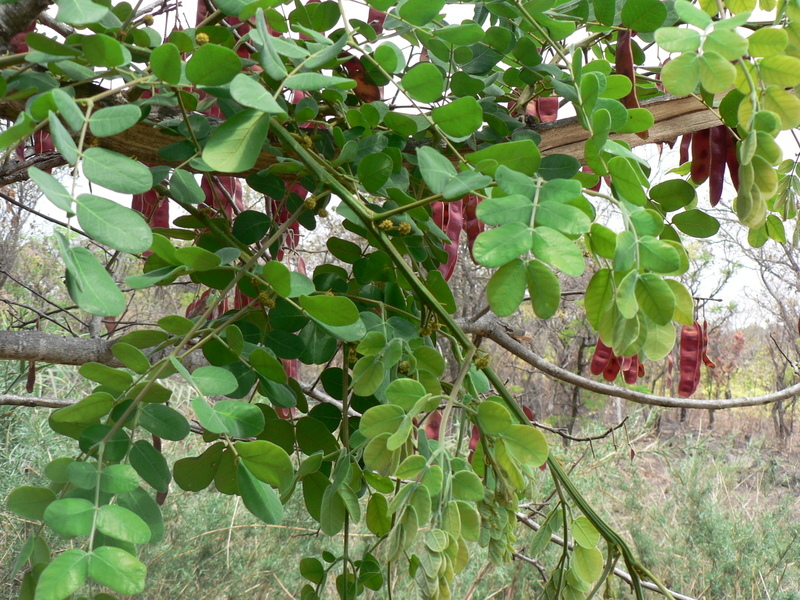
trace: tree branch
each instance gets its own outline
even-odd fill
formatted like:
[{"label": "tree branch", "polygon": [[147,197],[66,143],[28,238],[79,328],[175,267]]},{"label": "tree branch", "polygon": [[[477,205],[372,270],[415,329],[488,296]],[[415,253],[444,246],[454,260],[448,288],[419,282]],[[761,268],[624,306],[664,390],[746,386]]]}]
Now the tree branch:
[{"label": "tree branch", "polygon": [[51,4],[51,0],[20,0],[10,4],[0,4],[0,54],[4,54],[10,51],[11,41],[14,36],[22,32],[35,20],[37,16]]},{"label": "tree branch", "polygon": [[491,340],[543,373],[565,382],[599,394],[617,397],[641,404],[674,408],[701,409],[725,409],[770,404],[800,395],[800,383],[780,391],[758,396],[723,399],[687,399],[653,395],[592,380],[561,368],[547,361],[522,344],[508,333],[509,329],[493,316],[486,315],[472,323],[460,321],[460,327],[467,333],[476,334]]},{"label": "tree branch", "polygon": [[61,408],[75,404],[78,400],[60,398],[46,397],[33,397],[21,396],[13,394],[0,394],[0,406],[18,406],[31,407],[54,408]]},{"label": "tree branch", "polygon": [[[516,517],[519,522],[538,532],[542,526],[525,515],[521,513],[516,513]],[[616,576],[632,585],[632,579],[629,573],[619,568],[615,567],[613,572]],[[656,584],[646,581],[641,581],[642,587],[648,590],[663,594]],[[695,598],[670,590],[668,590],[675,600],[696,600]],[[552,533],[549,541],[564,548],[564,539]],[[514,555],[530,563],[530,560],[520,555],[521,556]],[[567,545],[570,549],[574,546],[571,543]]]},{"label": "tree branch", "polygon": [[[699,100],[693,97],[677,98],[666,96],[655,99],[645,106],[654,115],[655,123],[649,130],[649,137],[646,141],[633,134],[611,134],[611,138],[624,141],[633,147],[647,143],[672,142],[680,135],[720,125],[719,117]],[[142,162],[158,165],[177,166],[178,162],[164,160],[158,153],[161,148],[183,139],[166,133],[153,123],[142,122],[115,136],[95,138],[87,131],[87,143],[135,157]],[[583,147],[590,134],[573,117],[533,127],[542,137],[539,149],[544,154],[567,154],[583,161]],[[263,150],[252,169],[237,174],[237,177],[244,177],[268,168],[278,162],[275,154]],[[24,108],[24,103],[19,101],[0,103],[0,118],[14,120]],[[13,175],[0,171],[0,184],[27,178],[27,160],[25,168],[16,168]],[[186,169],[192,170],[191,165],[181,165]],[[285,176],[294,179],[294,173]],[[62,158],[57,164],[65,164]]]}]

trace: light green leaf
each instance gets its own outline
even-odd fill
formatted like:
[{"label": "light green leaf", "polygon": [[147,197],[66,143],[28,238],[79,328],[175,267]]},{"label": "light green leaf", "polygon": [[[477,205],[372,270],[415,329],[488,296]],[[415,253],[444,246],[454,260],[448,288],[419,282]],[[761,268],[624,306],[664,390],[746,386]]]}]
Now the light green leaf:
[{"label": "light green leaf", "polygon": [[556,313],[560,304],[561,294],[561,287],[557,276],[541,261],[534,259],[526,262],[526,281],[534,312],[540,319],[548,319]]},{"label": "light green leaf", "polygon": [[250,442],[237,441],[235,445],[240,459],[245,465],[250,473],[260,480],[281,490],[287,489],[291,484],[294,473],[293,463],[284,449],[268,441],[259,440]]},{"label": "light green leaf", "polygon": [[504,440],[509,454],[516,460],[523,465],[533,468],[539,467],[546,462],[549,451],[547,443],[544,437],[540,431],[532,426],[519,424],[513,425],[502,434]]},{"label": "light green leaf", "polygon": [[89,124],[92,134],[98,137],[112,136],[123,132],[136,124],[142,116],[142,112],[138,106],[130,104],[103,108],[92,114],[90,118]]},{"label": "light green leaf", "polygon": [[82,247],[73,247],[68,250],[69,257],[72,267],[68,268],[66,282],[69,293],[78,306],[90,313],[101,316],[116,316],[125,310],[125,298],[110,275],[89,250]]},{"label": "light green leaf", "polygon": [[99,507],[97,517],[97,527],[99,531],[107,535],[125,542],[136,544],[148,543],[151,537],[150,529],[143,519],[128,509],[118,505],[105,505]]},{"label": "light green leaf", "polygon": [[498,402],[489,400],[481,403],[478,407],[478,412],[477,416],[478,424],[482,433],[492,436],[505,433],[512,425],[512,418],[507,408]]},{"label": "light green leaf", "polygon": [[329,76],[318,73],[300,73],[287,78],[284,82],[285,87],[291,89],[309,91],[315,91],[330,87],[336,87],[342,89],[351,89],[356,86],[356,81],[352,79],[335,76]]},{"label": "light green leaf", "polygon": [[487,267],[499,267],[522,255],[531,249],[532,239],[532,231],[528,226],[521,223],[510,223],[487,231],[481,232],[475,240],[473,251],[476,261]]},{"label": "light green leaf", "polygon": [[533,230],[531,249],[537,258],[571,276],[579,276],[585,271],[585,263],[582,251],[568,238],[559,232],[547,227],[540,226]]},{"label": "light green leaf", "polygon": [[481,107],[473,97],[467,96],[456,100],[433,110],[431,116],[434,121],[448,137],[458,140],[465,139],[480,128],[483,123],[483,112]]},{"label": "light green leaf", "polygon": [[662,69],[661,75],[661,79],[667,91],[672,94],[679,97],[687,96],[695,91],[700,77],[700,60],[698,54],[693,52],[687,52],[666,63]]},{"label": "light green leaf", "polygon": [[669,52],[692,52],[698,50],[700,46],[701,40],[700,34],[697,30],[673,27],[663,27],[655,31],[655,40],[660,47]]},{"label": "light green leaf", "polygon": [[716,52],[710,51],[705,51],[700,58],[700,80],[703,87],[709,92],[714,94],[726,92],[732,87],[736,78],[736,69],[731,62]]},{"label": "light green leaf", "polygon": [[239,72],[231,82],[230,89],[233,99],[243,106],[257,110],[267,114],[283,114],[284,110],[267,90],[258,80]]},{"label": "light green leaf", "polygon": [[242,65],[240,57],[232,49],[213,43],[207,43],[198,48],[186,64],[186,76],[189,81],[197,85],[212,86],[220,86],[228,83],[241,71]]},{"label": "light green leaf", "polygon": [[429,62],[420,62],[411,68],[401,79],[401,89],[411,98],[420,102],[428,103],[433,102],[441,98],[444,88],[444,79],[442,73],[436,66]]},{"label": "light green leaf", "polygon": [[234,173],[248,170],[254,166],[266,139],[269,123],[268,117],[262,112],[251,108],[242,111],[224,121],[212,134],[207,142],[202,155],[203,160],[212,168],[221,172]]},{"label": "light green leaf", "polygon": [[152,243],[153,237],[151,229],[139,213],[110,200],[90,194],[81,194],[77,199],[77,218],[84,231],[96,240],[117,250],[134,254],[140,253],[149,249]]},{"label": "light green leaf", "polygon": [[636,298],[642,311],[656,324],[665,325],[672,320],[675,310],[675,298],[668,284],[660,276],[650,273],[640,275],[636,285]]},{"label": "light green leaf", "polygon": [[446,0],[410,0],[402,4],[399,10],[399,16],[404,20],[413,25],[418,26],[425,25],[435,18],[444,7]]},{"label": "light green leaf", "polygon": [[85,149],[82,163],[84,173],[89,180],[108,189],[121,193],[130,194],[137,194],[149,191],[153,185],[153,180],[151,170],[141,163],[116,152],[95,147]]},{"label": "light green leaf", "polygon": [[524,264],[518,257],[504,265],[493,274],[488,283],[486,292],[489,305],[493,312],[499,316],[508,316],[516,312],[524,297],[526,286],[526,273]]},{"label": "light green leaf", "polygon": [[89,557],[86,552],[80,549],[74,548],[64,552],[57,557],[42,571],[37,584],[34,600],[61,600],[69,596],[83,585],[88,575],[89,563]]},{"label": "light green leaf", "polygon": [[53,176],[35,167],[28,168],[28,175],[39,187],[47,198],[58,208],[65,211],[70,216],[74,214],[72,207],[73,198],[64,186]]},{"label": "light green leaf", "polygon": [[144,590],[147,570],[145,565],[134,556],[119,548],[108,546],[103,546],[94,549],[91,555],[89,566],[89,575],[98,583],[106,586],[118,593],[129,595],[140,593]]}]

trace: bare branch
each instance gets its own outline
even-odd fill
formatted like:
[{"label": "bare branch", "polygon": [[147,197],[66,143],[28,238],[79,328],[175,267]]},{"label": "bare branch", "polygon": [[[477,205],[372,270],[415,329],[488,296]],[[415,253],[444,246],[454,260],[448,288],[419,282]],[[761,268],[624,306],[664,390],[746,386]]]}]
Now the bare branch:
[{"label": "bare branch", "polygon": [[37,397],[21,396],[13,394],[0,394],[0,405],[5,406],[18,406],[31,407],[54,408],[62,408],[76,403],[76,400],[60,398],[46,397]]},{"label": "bare branch", "polygon": [[489,315],[485,315],[473,323],[463,322],[458,323],[466,333],[476,334],[491,340],[540,371],[557,379],[593,392],[613,397],[617,397],[641,404],[674,408],[703,409],[726,409],[775,403],[796,396],[800,394],[800,383],[780,391],[758,396],[723,399],[687,399],[653,395],[592,380],[561,368],[547,361],[522,344],[508,333],[508,328],[495,318]]}]

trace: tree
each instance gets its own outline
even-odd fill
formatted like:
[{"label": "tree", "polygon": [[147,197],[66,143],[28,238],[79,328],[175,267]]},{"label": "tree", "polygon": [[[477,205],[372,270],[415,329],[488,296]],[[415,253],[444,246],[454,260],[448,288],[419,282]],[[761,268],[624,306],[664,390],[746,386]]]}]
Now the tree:
[{"label": "tree", "polygon": [[[562,280],[593,271],[583,298],[589,322],[619,360],[657,360],[673,349],[676,321],[688,327],[694,321],[693,298],[676,278],[688,268],[684,237],[708,238],[720,227],[694,188],[709,179],[711,204],[719,203],[726,168],[737,187],[730,208],[753,235],[782,241],[782,220],[796,217],[796,197],[776,206],[779,188],[796,170],[796,160],[785,161],[775,136],[800,125],[800,103],[792,88],[800,83],[800,1],[759,0],[770,21],[754,18],[755,1],[529,1],[464,4],[474,12],[464,21],[440,0],[370,0],[368,9],[347,3],[220,0],[200,5],[196,27],[157,33],[152,14],[172,7],[59,0],[55,18],[43,13],[44,1],[21,0],[0,5],[0,40],[11,50],[2,61],[0,116],[14,123],[0,134],[4,184],[30,178],[70,220],[58,237],[68,293],[79,309],[97,317],[88,340],[24,331],[0,332],[0,358],[82,365],[79,373],[98,387],[81,400],[3,397],[3,403],[61,406],[49,419],[53,430],[77,441],[81,453],[56,459],[44,469],[51,486],[17,488],[6,501],[11,510],[77,542],[51,560],[37,534],[22,548],[23,596],[54,600],[81,591],[89,579],[124,595],[143,590],[146,570],[135,551],[161,528],[157,501],[173,482],[187,491],[215,487],[240,496],[248,510],[267,523],[280,522],[283,502],[300,492],[325,536],[345,532],[342,556],[303,557],[304,599],[316,598],[328,579],[345,599],[383,587],[386,561],[409,560],[421,597],[445,599],[474,542],[487,547],[493,562],[512,558],[517,520],[539,531],[540,548],[559,532],[564,551],[546,586],[546,597],[583,597],[613,573],[624,573],[638,599],[647,587],[678,598],[638,561],[625,540],[588,504],[495,371],[479,340],[491,340],[537,370],[570,385],[646,404],[690,408],[724,408],[777,402],[797,395],[798,385],[765,396],[714,400],[660,397],[589,379],[551,364],[532,350],[521,334],[498,319],[516,313],[526,296],[536,317],[547,320],[559,311]],[[112,275],[131,256],[145,259],[141,271],[124,279],[126,293],[188,278],[208,289],[187,311],[118,337],[113,332],[127,299]],[[475,318],[453,318],[459,306],[447,283],[464,230],[476,262],[493,271],[486,290],[489,309]],[[180,440],[191,433],[190,421],[167,404],[171,392],[158,381],[173,374],[183,377],[198,392],[191,405],[209,447],[168,467],[157,440]],[[335,258],[308,276],[287,259],[300,231],[313,229],[335,211],[358,244],[333,234],[326,245]],[[656,184],[633,147],[693,133],[679,175]],[[548,518],[538,524],[517,509],[522,498],[536,499],[545,463],[557,493]],[[351,555],[346,536],[355,522],[365,522],[377,539],[374,553]],[[266,197],[263,210],[241,210],[242,181]],[[550,123],[555,104],[570,106],[576,118]],[[302,384],[297,365],[318,366],[315,382]],[[131,210],[111,199],[103,189],[134,197]],[[441,422],[427,434],[420,422],[439,409]],[[66,184],[48,172],[61,164],[72,168]],[[108,247],[104,265],[82,239]],[[98,188],[78,194],[80,173]],[[189,213],[169,222],[174,205]],[[475,427],[474,445],[461,441]],[[446,438],[457,421],[461,435]],[[598,208],[615,216],[603,223]]]}]

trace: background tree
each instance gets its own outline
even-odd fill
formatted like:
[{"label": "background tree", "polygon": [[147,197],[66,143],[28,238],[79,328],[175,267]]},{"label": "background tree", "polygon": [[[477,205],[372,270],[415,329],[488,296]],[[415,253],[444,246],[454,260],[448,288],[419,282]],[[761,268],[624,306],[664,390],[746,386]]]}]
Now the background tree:
[{"label": "background tree", "polygon": [[[2,116],[14,122],[0,135],[5,183],[30,178],[70,222],[56,234],[69,295],[88,320],[89,339],[60,338],[23,330],[0,333],[0,358],[82,365],[79,374],[96,385],[90,394],[50,415],[49,425],[77,443],[80,452],[54,459],[44,470],[50,485],[17,487],[6,500],[9,509],[76,543],[53,558],[40,533],[29,536],[13,571],[24,569],[21,596],[57,600],[97,583],[121,594],[136,594],[145,587],[146,566],[137,558],[137,546],[157,539],[163,529],[158,505],[173,483],[191,492],[213,486],[222,494],[240,496],[247,510],[267,523],[280,522],[285,502],[298,493],[325,536],[343,534],[342,552],[302,558],[303,599],[318,598],[330,579],[343,599],[382,588],[394,562],[407,562],[421,597],[446,599],[475,542],[498,564],[514,556],[517,520],[540,532],[530,553],[536,554],[553,538],[564,548],[544,588],[547,598],[593,596],[614,572],[627,579],[637,599],[649,588],[676,598],[587,502],[495,369],[482,343],[490,340],[550,377],[589,390],[646,404],[683,408],[723,408],[775,403],[796,395],[798,385],[759,397],[702,400],[690,397],[698,385],[703,344],[690,292],[677,278],[689,268],[684,236],[704,239],[717,233],[720,222],[700,206],[694,187],[708,180],[712,205],[719,202],[726,169],[738,190],[731,207],[753,238],[784,240],[782,218],[796,217],[795,196],[777,206],[782,180],[796,169],[774,138],[800,125],[799,3],[761,0],[772,21],[751,19],[755,2],[541,1],[468,5],[468,19],[447,9],[444,0],[371,1],[368,8],[333,2],[281,3],[225,0],[199,5],[195,27],[156,32],[152,13],[123,2],[110,7],[87,0],[59,0],[55,18],[40,16],[42,3],[24,1],[0,6],[0,34],[11,53],[1,58]],[[583,298],[588,321],[604,343],[594,362],[611,382],[621,370],[629,384],[639,376],[639,361],[660,360],[674,348],[676,323],[682,324],[679,396],[661,397],[589,379],[545,360],[531,348],[524,333],[501,321],[526,305],[542,320],[558,314],[563,290],[591,270]],[[206,288],[182,315],[169,314],[152,327],[115,335],[132,293],[186,278]],[[476,262],[492,272],[485,291],[489,310],[461,318],[449,285],[463,231]],[[207,449],[169,466],[160,451],[161,440],[183,440],[193,429],[187,417],[168,405],[171,392],[161,381],[172,374],[182,377],[196,393],[191,405]],[[691,133],[683,168],[674,178],[652,183],[650,165],[631,148]],[[355,234],[357,243],[332,234],[326,245],[333,258],[309,272],[293,253],[300,232],[317,228],[336,211],[336,227]],[[348,532],[363,521],[376,538],[371,548],[354,550]],[[265,197],[257,210],[244,210],[242,180]],[[575,114],[574,121],[543,124],[562,100]],[[662,64],[644,51],[654,43],[674,58]],[[14,398],[3,402],[55,405],[68,401]],[[544,520],[536,522],[519,509],[534,502]],[[48,171],[66,163],[72,174],[63,182]],[[132,210],[112,200],[110,192],[132,196]],[[143,268],[117,282],[140,257]],[[420,427],[438,413],[437,427]],[[188,213],[170,219],[173,205]],[[83,193],[81,174],[93,187]]]}]

